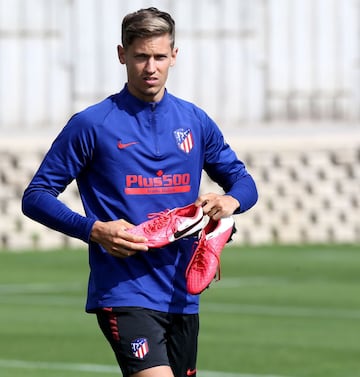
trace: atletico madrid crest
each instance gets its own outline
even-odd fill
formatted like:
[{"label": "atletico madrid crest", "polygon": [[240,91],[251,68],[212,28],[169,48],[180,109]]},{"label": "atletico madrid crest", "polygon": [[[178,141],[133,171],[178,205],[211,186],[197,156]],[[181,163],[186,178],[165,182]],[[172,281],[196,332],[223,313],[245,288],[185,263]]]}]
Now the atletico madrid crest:
[{"label": "atletico madrid crest", "polygon": [[177,145],[182,151],[188,154],[192,149],[194,145],[194,141],[192,133],[190,129],[186,129],[186,130],[181,128],[174,131],[174,134]]},{"label": "atletico madrid crest", "polygon": [[149,351],[149,347],[148,342],[146,338],[139,338],[130,343],[132,344],[131,345],[132,351],[136,358],[143,359]]}]

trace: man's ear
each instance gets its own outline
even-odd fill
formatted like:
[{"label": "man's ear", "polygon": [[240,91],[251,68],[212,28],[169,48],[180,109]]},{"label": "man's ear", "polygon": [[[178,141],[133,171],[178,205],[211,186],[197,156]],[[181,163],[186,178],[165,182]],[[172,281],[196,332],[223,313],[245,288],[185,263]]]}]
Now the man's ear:
[{"label": "man's ear", "polygon": [[178,48],[174,48],[172,51],[171,58],[170,66],[174,66],[176,62],[177,52],[178,54]]},{"label": "man's ear", "polygon": [[118,57],[121,64],[125,64],[126,62],[125,56],[125,52],[124,48],[120,45],[117,46]]}]

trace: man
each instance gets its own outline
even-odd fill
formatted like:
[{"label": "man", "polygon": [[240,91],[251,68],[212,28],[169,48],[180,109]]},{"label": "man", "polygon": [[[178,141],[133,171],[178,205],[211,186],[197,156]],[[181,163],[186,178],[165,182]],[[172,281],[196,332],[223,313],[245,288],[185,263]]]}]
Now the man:
[{"label": "man", "polygon": [[[97,314],[99,325],[112,347],[124,376],[149,377],[182,377],[196,375],[199,295],[192,295],[187,291],[185,273],[194,252],[195,237],[182,238],[160,248],[149,249],[146,235],[131,233],[133,227],[147,221],[149,214],[193,204],[214,221],[248,210],[258,200],[254,181],[224,139],[218,127],[201,109],[168,93],[165,88],[169,68],[175,64],[178,49],[174,47],[175,25],[170,15],[153,8],[140,10],[124,17],[122,28],[122,44],[118,49],[119,62],[127,67],[127,84],[120,92],[73,116],[54,142],[23,196],[23,211],[29,217],[67,235],[81,239],[89,245],[90,273],[86,311]],[[75,213],[56,198],[74,178],[76,179],[86,216]],[[202,169],[224,189],[225,195],[210,193],[198,196]]]}]

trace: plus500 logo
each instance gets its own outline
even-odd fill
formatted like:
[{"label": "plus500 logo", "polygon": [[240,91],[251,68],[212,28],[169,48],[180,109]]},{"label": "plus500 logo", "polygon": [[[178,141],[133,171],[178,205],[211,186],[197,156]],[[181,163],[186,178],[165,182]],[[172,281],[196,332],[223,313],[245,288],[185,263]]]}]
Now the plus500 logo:
[{"label": "plus500 logo", "polygon": [[182,192],[186,192],[190,191],[190,173],[186,173],[182,174],[165,174],[160,176],[152,177],[145,177],[141,175],[126,175],[126,185],[125,192],[128,194],[148,194],[167,193]]}]

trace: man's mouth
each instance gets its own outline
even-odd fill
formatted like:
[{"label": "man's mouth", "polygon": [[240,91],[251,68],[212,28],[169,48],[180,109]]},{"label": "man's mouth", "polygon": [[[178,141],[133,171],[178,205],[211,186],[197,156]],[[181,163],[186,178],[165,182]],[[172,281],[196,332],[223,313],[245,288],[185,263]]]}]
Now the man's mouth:
[{"label": "man's mouth", "polygon": [[157,82],[157,78],[153,77],[145,77],[144,80],[148,85],[153,85]]}]

